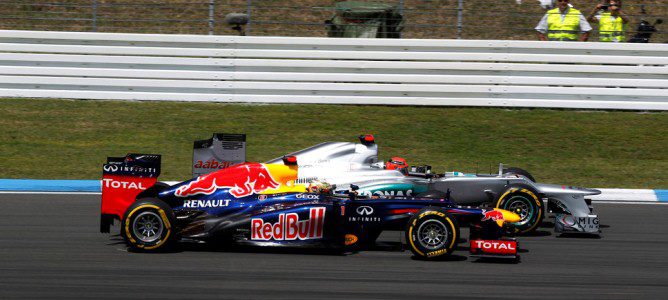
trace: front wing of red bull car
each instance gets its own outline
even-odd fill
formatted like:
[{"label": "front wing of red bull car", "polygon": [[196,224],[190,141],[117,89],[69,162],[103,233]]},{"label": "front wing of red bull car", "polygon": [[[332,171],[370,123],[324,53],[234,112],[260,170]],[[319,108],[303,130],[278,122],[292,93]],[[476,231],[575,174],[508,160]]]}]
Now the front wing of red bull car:
[{"label": "front wing of red bull car", "polygon": [[461,241],[459,224],[471,224],[469,250],[473,256],[518,259],[516,239],[502,237],[505,223],[519,221],[519,215],[500,209],[459,208],[447,199],[400,197],[392,199],[384,198],[359,198],[353,193],[347,196],[336,196],[326,191],[307,193],[304,185],[295,184],[298,170],[296,163],[287,158],[284,164],[244,163],[197,177],[171,186],[157,181],[160,171],[160,155],[129,154],[125,157],[109,158],[103,169],[103,183],[101,211],[101,232],[109,232],[115,220],[120,221],[120,232],[130,249],[136,251],[161,251],[183,241],[207,242],[212,241],[242,245],[304,248],[363,249],[371,245],[383,230],[404,230],[407,246],[416,257],[426,259],[439,258],[450,255]]}]

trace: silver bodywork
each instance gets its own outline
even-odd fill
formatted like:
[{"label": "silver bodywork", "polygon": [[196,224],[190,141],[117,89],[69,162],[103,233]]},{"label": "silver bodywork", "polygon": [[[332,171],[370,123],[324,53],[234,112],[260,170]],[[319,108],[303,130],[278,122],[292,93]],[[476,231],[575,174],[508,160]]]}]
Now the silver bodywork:
[{"label": "silver bodywork", "polygon": [[[384,162],[378,162],[378,146],[374,142],[365,144],[341,142],[326,142],[289,154],[297,157],[299,166],[298,183],[307,183],[313,180],[323,181],[336,185],[338,191],[348,190],[351,184],[359,185],[361,194],[410,195],[429,190],[450,191],[450,196],[453,201],[461,205],[483,205],[491,203],[512,185],[519,184],[529,186],[538,191],[543,201],[547,202],[548,212],[555,215],[555,232],[599,233],[598,217],[593,211],[593,207],[585,201],[586,196],[601,194],[599,190],[549,184],[535,183],[522,176],[510,174],[470,174],[459,172],[449,172],[435,177],[406,175],[397,170],[384,170]],[[269,163],[282,163],[281,157],[267,162]]]},{"label": "silver bodywork", "polygon": [[193,177],[196,177],[234,165],[246,162],[246,134],[215,133],[212,138],[204,140],[198,140],[194,142],[192,171]]}]

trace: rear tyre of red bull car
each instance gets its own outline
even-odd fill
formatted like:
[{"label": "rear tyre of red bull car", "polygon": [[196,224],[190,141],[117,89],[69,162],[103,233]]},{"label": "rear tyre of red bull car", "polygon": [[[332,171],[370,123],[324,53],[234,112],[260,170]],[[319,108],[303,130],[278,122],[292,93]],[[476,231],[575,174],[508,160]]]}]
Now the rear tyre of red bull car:
[{"label": "rear tyre of red bull car", "polygon": [[434,207],[426,207],[416,213],[408,222],[405,233],[408,246],[415,258],[427,260],[439,259],[450,255],[456,247],[457,241],[459,237],[459,226],[455,218],[447,213],[445,209]]},{"label": "rear tyre of red bull car", "polygon": [[175,217],[172,209],[167,204],[160,200],[154,199],[142,199],[132,204],[126,211],[121,223],[121,234],[131,251],[144,252],[156,252],[166,250],[171,246],[176,239],[176,234],[174,231]]},{"label": "rear tyre of red bull car", "polygon": [[531,187],[526,185],[514,185],[509,188],[500,196],[496,202],[496,207],[516,213],[520,216],[520,221],[515,223],[511,223],[506,227],[509,234],[514,234],[519,235],[533,233],[541,223],[544,217],[544,205],[542,201],[539,197],[539,193]]}]

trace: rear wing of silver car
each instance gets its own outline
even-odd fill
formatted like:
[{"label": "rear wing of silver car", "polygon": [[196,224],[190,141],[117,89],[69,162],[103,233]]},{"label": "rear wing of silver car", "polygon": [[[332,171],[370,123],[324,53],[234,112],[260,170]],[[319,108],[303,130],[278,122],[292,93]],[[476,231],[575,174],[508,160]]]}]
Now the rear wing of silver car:
[{"label": "rear wing of silver car", "polygon": [[194,141],[193,150],[193,156],[192,171],[193,177],[197,177],[206,174],[238,164],[246,162],[246,134],[214,133],[212,138]]}]

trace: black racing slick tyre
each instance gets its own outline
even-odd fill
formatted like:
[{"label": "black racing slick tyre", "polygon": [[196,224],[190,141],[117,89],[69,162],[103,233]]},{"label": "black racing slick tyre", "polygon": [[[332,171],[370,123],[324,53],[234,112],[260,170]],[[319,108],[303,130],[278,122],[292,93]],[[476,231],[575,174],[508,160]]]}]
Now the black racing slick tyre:
[{"label": "black racing slick tyre", "polygon": [[520,222],[512,223],[507,227],[508,233],[520,235],[534,232],[542,221],[544,216],[544,206],[542,201],[539,197],[537,191],[530,187],[521,185],[522,186],[513,186],[509,188],[500,196],[496,202],[496,207],[516,213],[520,216]]},{"label": "black racing slick tyre", "polygon": [[121,234],[125,240],[130,249],[135,251],[148,252],[158,251],[167,249],[175,239],[175,234],[174,230],[175,218],[173,211],[166,203],[156,199],[143,199],[134,203],[127,209],[121,224]]},{"label": "black racing slick tyre", "polygon": [[525,177],[532,182],[536,182],[535,178],[527,171],[523,169],[515,167],[510,167],[502,169],[504,174],[517,175],[523,176]]},{"label": "black racing slick tyre", "polygon": [[454,217],[446,213],[445,209],[434,207],[426,207],[419,211],[409,220],[405,233],[408,246],[411,251],[416,258],[428,260],[441,258],[450,255],[455,248],[459,237],[459,227]]}]

